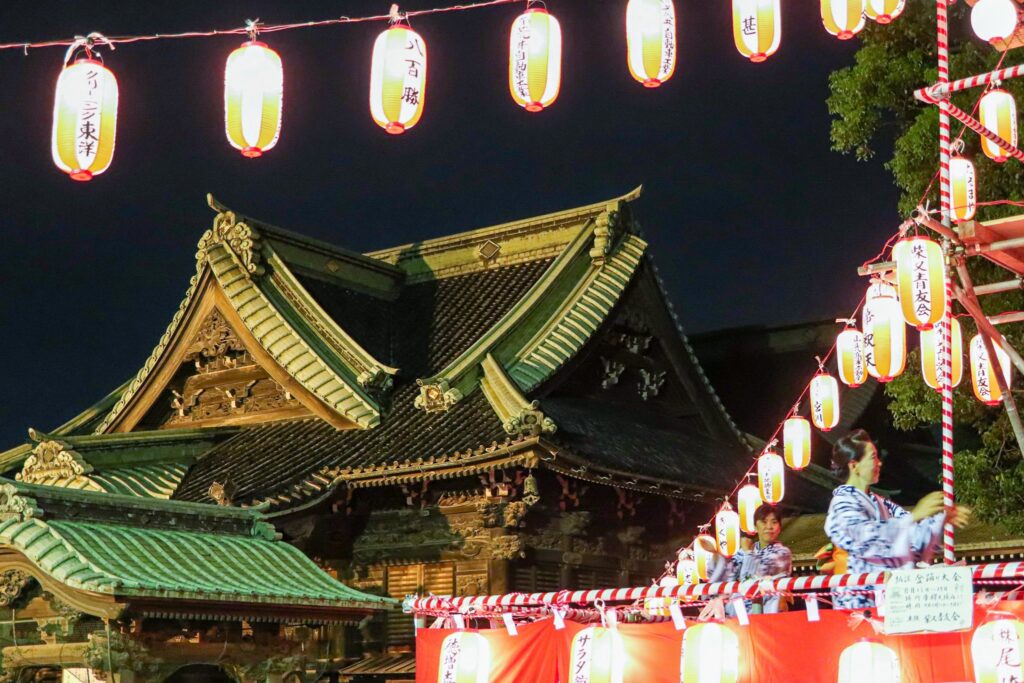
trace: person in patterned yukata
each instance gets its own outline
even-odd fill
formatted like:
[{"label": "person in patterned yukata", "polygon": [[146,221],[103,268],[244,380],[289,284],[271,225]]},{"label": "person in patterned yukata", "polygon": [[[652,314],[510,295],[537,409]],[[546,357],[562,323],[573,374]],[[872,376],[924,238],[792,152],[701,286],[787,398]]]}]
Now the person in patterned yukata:
[{"label": "person in patterned yukata", "polygon": [[[929,562],[940,542],[943,525],[947,518],[958,527],[964,526],[970,519],[971,510],[963,505],[944,511],[942,491],[935,491],[924,496],[910,512],[893,502],[874,493],[869,489],[879,480],[881,465],[878,449],[864,429],[858,429],[839,440],[834,447],[832,459],[833,470],[837,476],[846,476],[846,482],[834,490],[825,523],[825,531],[833,543],[848,553],[848,573],[858,573],[900,568],[913,568],[917,562]],[[838,609],[863,609],[875,606],[870,594],[837,589],[833,591],[833,606]]]},{"label": "person in patterned yukata", "polygon": [[[792,567],[792,555],[790,549],[778,542],[778,537],[781,532],[781,514],[770,505],[760,505],[754,513],[755,528],[757,533],[757,541],[745,536],[741,540],[741,548],[733,557],[727,560],[718,555],[710,581],[742,581],[767,578],[781,578],[790,574]],[[775,613],[786,609],[787,604],[779,595],[770,595],[756,600],[745,600],[748,612],[753,614],[766,613]],[[734,616],[733,606],[729,604],[726,611],[729,616]]]}]

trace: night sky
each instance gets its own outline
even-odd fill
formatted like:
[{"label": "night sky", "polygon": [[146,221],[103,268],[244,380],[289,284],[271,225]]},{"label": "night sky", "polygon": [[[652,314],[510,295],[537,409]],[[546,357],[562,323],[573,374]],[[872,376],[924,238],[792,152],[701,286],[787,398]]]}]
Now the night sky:
[{"label": "night sky", "polygon": [[[551,110],[531,115],[513,104],[507,86],[508,32],[521,4],[415,18],[412,25],[427,41],[430,61],[425,113],[417,128],[393,138],[372,123],[367,104],[370,52],[383,23],[312,28],[263,36],[281,54],[285,71],[283,130],[278,145],[259,160],[246,159],[228,145],[223,133],[223,67],[227,56],[242,40],[234,36],[125,45],[104,57],[120,83],[117,149],[110,170],[88,183],[75,183],[55,168],[49,155],[53,91],[64,49],[0,52],[0,208],[0,250],[3,401],[0,410],[0,450],[23,441],[26,428],[53,429],[138,371],[178,307],[193,271],[195,243],[214,217],[204,201],[208,191],[239,212],[362,252],[610,199],[643,183],[644,195],[634,207],[684,324],[690,332],[749,325],[791,323],[848,313],[863,294],[855,271],[897,227],[896,191],[880,162],[865,164],[830,151],[827,75],[852,60],[857,41],[841,42],[826,34],[813,1],[786,2],[780,52],[763,64],[749,64],[732,45],[728,0],[678,0],[680,59],[675,77],[659,90],[644,89],[629,76],[625,59],[624,0],[549,0],[548,7],[561,21],[565,45],[562,94]],[[274,23],[385,13],[387,1],[178,2],[11,2],[0,4],[0,42],[44,40],[97,31],[112,35],[240,27],[248,17]],[[401,5],[409,11],[453,3],[446,0],[414,0]]]}]

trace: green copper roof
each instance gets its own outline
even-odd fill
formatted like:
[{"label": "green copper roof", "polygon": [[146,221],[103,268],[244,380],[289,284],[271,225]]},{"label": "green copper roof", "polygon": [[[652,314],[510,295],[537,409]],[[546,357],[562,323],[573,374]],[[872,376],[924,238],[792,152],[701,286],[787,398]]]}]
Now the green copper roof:
[{"label": "green copper roof", "polygon": [[189,465],[180,463],[170,463],[166,464],[155,464],[111,469],[106,471],[91,474],[89,478],[105,492],[110,493],[167,499],[171,497],[181,482],[188,470]]}]

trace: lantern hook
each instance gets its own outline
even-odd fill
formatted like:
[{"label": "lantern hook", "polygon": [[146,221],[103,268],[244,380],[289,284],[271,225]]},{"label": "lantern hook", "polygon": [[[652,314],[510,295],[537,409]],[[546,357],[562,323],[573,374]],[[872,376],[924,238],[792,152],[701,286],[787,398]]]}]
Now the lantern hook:
[{"label": "lantern hook", "polygon": [[397,3],[393,3],[390,7],[388,15],[389,25],[401,24],[403,21],[407,23],[407,13],[401,12]]},{"label": "lantern hook", "polygon": [[961,155],[965,147],[965,144],[962,138],[958,138],[951,146],[951,150],[954,154]]},{"label": "lantern hook", "polygon": [[64,64],[68,64],[78,49],[84,49],[86,53],[87,58],[91,59],[98,58],[102,61],[99,54],[93,54],[93,50],[99,45],[104,45],[109,46],[111,50],[117,49],[114,43],[99,32],[91,32],[85,36],[77,35],[70,45],[65,55]]},{"label": "lantern hook", "polygon": [[[773,438],[767,445],[763,453],[768,453],[776,448],[779,442],[778,438]],[[820,365],[820,358],[819,363]]]},{"label": "lantern hook", "polygon": [[825,372],[824,362],[820,356],[815,356],[815,358],[817,362],[819,367],[819,371],[824,372]]},{"label": "lantern hook", "polygon": [[545,4],[544,0],[526,0],[526,8],[529,9],[536,5],[540,5],[542,7],[547,10],[546,4]]},{"label": "lantern hook", "polygon": [[838,318],[834,321],[837,323],[843,323],[849,327],[854,327],[856,324],[856,319],[852,317],[850,318]]},{"label": "lantern hook", "polygon": [[800,403],[798,400],[794,405],[792,409],[792,415],[794,416],[798,416],[800,411]]},{"label": "lantern hook", "polygon": [[260,27],[262,23],[259,18],[254,19],[245,19],[245,31],[249,36],[251,42],[256,42]]}]

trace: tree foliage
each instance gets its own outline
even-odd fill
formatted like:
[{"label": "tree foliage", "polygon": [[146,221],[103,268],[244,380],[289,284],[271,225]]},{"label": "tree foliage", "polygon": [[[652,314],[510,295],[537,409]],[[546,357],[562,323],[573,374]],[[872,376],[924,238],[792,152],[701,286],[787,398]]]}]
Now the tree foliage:
[{"label": "tree foliage", "polygon": [[[831,131],[833,149],[865,161],[880,153],[900,192],[899,211],[905,217],[917,206],[938,169],[938,107],[917,103],[911,92],[936,80],[935,0],[908,0],[903,16],[884,27],[870,23],[862,33],[854,64],[831,73],[828,108],[833,117]],[[956,472],[958,498],[974,506],[982,520],[998,522],[1014,532],[1024,532],[1024,463],[1003,408],[987,408],[973,398],[968,369],[965,365],[965,380],[955,392],[954,414],[958,426]],[[895,427],[906,430],[940,423],[940,396],[925,384],[919,371],[919,356],[916,350],[907,360],[908,371],[885,387]],[[979,201],[1020,200],[1024,191],[1024,167],[1015,161],[997,165],[983,155],[977,134],[967,130],[963,135],[964,155],[973,158],[977,169]],[[1002,55],[972,36],[966,3],[956,3],[950,8],[951,77],[955,79],[995,69]],[[985,313],[1024,310],[1024,293],[1013,292],[982,298]],[[975,257],[968,264],[975,285],[1008,279],[1009,273]],[[1020,207],[991,206],[979,208],[977,219],[985,220],[1024,212]],[[983,91],[976,89],[954,95],[953,103],[970,113]],[[1024,336],[1018,325],[1004,326],[1002,331],[1015,348],[1021,349]],[[1019,78],[1002,85],[1024,104],[1024,83]],[[962,316],[965,350],[976,329],[969,317]],[[937,179],[925,199],[932,208],[939,206]],[[1006,65],[1017,63],[1024,50],[1010,52]],[[962,128],[958,122],[952,121],[954,140]],[[908,329],[908,340],[917,336]]]}]

